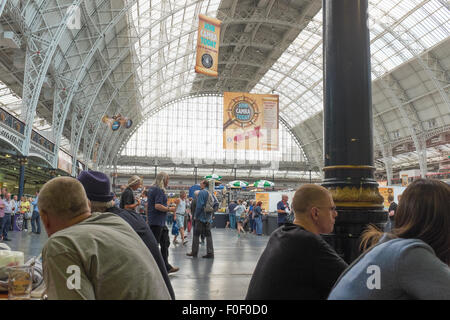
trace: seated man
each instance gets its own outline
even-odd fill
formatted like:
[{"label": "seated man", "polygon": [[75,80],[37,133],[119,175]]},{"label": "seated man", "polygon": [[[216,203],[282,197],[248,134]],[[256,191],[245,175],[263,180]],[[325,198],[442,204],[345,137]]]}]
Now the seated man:
[{"label": "seated man", "polygon": [[108,300],[123,299],[160,299],[169,300],[170,296],[166,285],[155,261],[145,244],[127,223],[123,219],[112,213],[91,213],[88,200],[85,192],[81,183],[72,177],[59,177],[51,180],[44,185],[39,196],[38,204],[41,217],[49,238],[43,249],[42,255],[44,279],[49,299],[104,299]]},{"label": "seated man", "polygon": [[172,299],[175,299],[175,295],[160,251],[159,246],[150,228],[142,216],[142,215],[132,210],[127,210],[116,207],[113,200],[114,195],[110,189],[111,184],[107,175],[101,172],[95,171],[82,171],[78,177],[84,188],[88,199],[90,203],[91,212],[109,212],[117,215],[127,222],[144,242],[158,265],[160,271],[166,284]]},{"label": "seated man", "polygon": [[347,265],[327,243],[320,237],[321,233],[332,233],[337,212],[331,195],[327,189],[317,185],[307,184],[301,186],[295,193],[293,200],[292,207],[295,213],[295,219],[293,223],[287,223],[273,232],[263,253],[258,262],[249,285],[246,299],[272,300],[279,299],[326,299],[335,282],[342,272],[346,269]]}]

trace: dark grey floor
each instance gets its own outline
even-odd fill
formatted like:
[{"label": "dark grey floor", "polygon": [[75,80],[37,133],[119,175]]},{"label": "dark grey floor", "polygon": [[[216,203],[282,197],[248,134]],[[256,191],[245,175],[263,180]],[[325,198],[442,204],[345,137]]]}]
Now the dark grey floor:
[{"label": "dark grey floor", "polygon": [[37,234],[23,231],[19,232],[15,231],[8,231],[8,238],[12,240],[3,242],[7,245],[14,251],[20,251],[24,252],[25,262],[29,260],[30,258],[39,256],[44,245],[48,237],[45,231],[41,232],[41,234]]},{"label": "dark grey floor", "polygon": [[[194,259],[185,255],[191,250],[192,235],[188,234],[188,244],[184,246],[180,244],[175,246],[171,244],[169,251],[169,262],[174,266],[179,267],[180,271],[169,275],[176,295],[176,300],[227,300],[231,299],[240,300],[245,298],[249,282],[259,257],[264,249],[268,240],[268,236],[258,236],[247,234],[238,238],[236,231],[228,229],[213,229],[212,232],[215,255],[215,259],[205,259],[200,257],[206,253],[206,245],[200,245],[199,258]],[[47,239],[47,235],[44,230],[40,235],[22,232],[9,232],[8,237],[13,241],[5,242],[13,250],[24,251],[26,260],[39,255]]]}]

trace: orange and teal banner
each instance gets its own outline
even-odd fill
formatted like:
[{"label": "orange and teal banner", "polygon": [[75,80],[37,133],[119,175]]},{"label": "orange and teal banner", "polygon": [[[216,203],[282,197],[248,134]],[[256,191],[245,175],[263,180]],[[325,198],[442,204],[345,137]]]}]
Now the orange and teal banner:
[{"label": "orange and teal banner", "polygon": [[195,72],[217,77],[218,75],[218,64],[221,21],[201,14],[199,14],[199,24],[198,31],[197,50]]},{"label": "orange and teal banner", "polygon": [[279,96],[270,94],[253,94],[241,92],[224,92],[223,144],[223,149],[258,150],[269,151],[278,150],[279,122]]}]

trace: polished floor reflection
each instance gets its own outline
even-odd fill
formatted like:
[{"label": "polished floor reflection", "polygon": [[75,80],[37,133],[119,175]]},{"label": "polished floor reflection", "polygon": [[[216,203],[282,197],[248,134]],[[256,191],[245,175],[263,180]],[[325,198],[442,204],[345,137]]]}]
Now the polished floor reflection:
[{"label": "polished floor reflection", "polygon": [[[199,258],[194,259],[185,255],[191,250],[192,234],[188,234],[188,245],[171,245],[169,253],[169,261],[174,266],[180,267],[180,271],[169,276],[171,280],[177,300],[240,300],[245,298],[249,282],[257,262],[266,245],[268,236],[258,236],[247,234],[239,238],[235,230],[225,229],[212,229],[215,259],[205,259],[200,257],[206,254],[206,244],[200,245]],[[13,250],[23,251],[26,259],[39,255],[47,239],[45,231],[39,235],[22,232],[11,232],[7,235],[12,241],[6,243]]]}]

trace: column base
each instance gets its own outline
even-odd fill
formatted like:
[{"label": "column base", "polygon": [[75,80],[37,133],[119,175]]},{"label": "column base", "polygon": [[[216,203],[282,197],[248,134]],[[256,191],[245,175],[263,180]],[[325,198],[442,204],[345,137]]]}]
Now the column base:
[{"label": "column base", "polygon": [[344,260],[349,264],[353,261],[362,253],[359,248],[362,234],[369,224],[373,224],[381,230],[383,230],[388,219],[388,213],[382,208],[359,208],[337,207],[338,214],[332,234],[322,235],[325,241],[327,241]]}]

